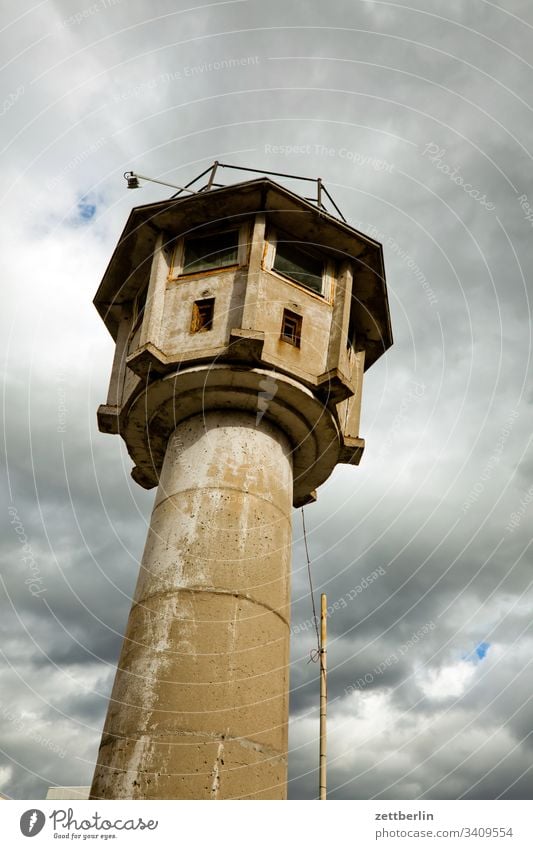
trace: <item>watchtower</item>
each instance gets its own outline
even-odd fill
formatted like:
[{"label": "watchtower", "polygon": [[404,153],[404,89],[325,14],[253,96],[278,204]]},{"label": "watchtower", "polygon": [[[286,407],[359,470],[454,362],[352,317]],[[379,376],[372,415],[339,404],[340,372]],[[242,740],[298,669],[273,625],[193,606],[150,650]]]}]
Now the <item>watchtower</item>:
[{"label": "watchtower", "polygon": [[213,184],[216,163],[208,184],[199,191],[133,209],[95,297],[95,305],[116,343],[107,403],[98,409],[99,430],[122,435],[134,463],[132,477],[144,488],[158,487],[147,539],[105,725],[91,792],[92,798],[284,798],[286,794],[289,658],[291,508],[314,500],[316,488],[328,478],[337,463],[359,464],[365,443],[358,433],[364,373],[392,343],[381,246],[323,208],[328,192],[319,180],[317,200],[305,199],[265,176],[228,186]]}]

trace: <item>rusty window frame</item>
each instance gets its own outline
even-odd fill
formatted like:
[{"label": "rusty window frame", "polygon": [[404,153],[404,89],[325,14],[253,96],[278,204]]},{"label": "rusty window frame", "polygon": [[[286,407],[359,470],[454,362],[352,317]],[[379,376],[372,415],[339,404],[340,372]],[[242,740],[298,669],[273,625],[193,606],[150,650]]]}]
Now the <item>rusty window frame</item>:
[{"label": "rusty window frame", "polygon": [[296,347],[300,348],[301,346],[302,329],[303,317],[300,315],[286,308],[283,311],[282,323],[280,336],[281,340]]},{"label": "rusty window frame", "polygon": [[193,303],[190,329],[190,333],[207,332],[213,329],[215,297],[210,298],[206,298],[194,301]]}]

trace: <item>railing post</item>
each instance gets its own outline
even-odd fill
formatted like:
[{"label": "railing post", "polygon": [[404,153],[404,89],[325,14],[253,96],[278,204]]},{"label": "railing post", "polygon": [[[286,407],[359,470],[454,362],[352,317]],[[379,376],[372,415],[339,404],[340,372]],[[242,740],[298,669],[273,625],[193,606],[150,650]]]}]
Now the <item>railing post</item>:
[{"label": "railing post", "polygon": [[214,180],[219,163],[219,162],[215,160],[214,162],[208,182],[207,186],[206,191],[210,190],[214,181]]}]

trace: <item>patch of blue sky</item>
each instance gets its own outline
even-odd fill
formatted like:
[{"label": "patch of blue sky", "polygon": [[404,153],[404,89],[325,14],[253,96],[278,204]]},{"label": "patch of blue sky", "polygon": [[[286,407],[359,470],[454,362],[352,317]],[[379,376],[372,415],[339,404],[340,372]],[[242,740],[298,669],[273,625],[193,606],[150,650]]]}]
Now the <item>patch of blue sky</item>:
[{"label": "patch of blue sky", "polygon": [[82,198],[78,203],[77,208],[78,214],[78,218],[82,221],[86,222],[91,220],[94,216],[97,208],[95,203],[91,202],[85,198]]},{"label": "patch of blue sky", "polygon": [[483,641],[478,644],[474,649],[474,650],[464,655],[462,659],[473,663],[477,663],[485,658],[487,654],[491,644],[488,642]]}]

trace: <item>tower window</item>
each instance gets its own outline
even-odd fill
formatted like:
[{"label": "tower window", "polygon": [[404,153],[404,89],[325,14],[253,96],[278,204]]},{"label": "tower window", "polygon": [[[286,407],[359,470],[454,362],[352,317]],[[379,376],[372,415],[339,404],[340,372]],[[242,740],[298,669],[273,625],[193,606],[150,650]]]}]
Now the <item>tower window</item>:
[{"label": "tower window", "polygon": [[137,324],[143,316],[146,304],[148,291],[148,283],[146,283],[144,287],[137,295],[134,301],[133,322],[135,324]]},{"label": "tower window", "polygon": [[206,236],[189,238],[185,239],[182,274],[189,274],[238,264],[239,230],[233,230]]},{"label": "tower window", "polygon": [[324,261],[320,258],[305,250],[293,242],[283,240],[278,237],[273,269],[284,276],[319,294],[323,294],[323,283]]},{"label": "tower window", "polygon": [[300,348],[301,342],[302,318],[303,317],[287,309],[284,309],[282,322],[281,337],[282,341],[288,342],[288,343]]},{"label": "tower window", "polygon": [[210,298],[193,302],[192,318],[190,331],[193,333],[210,331],[213,326],[214,306],[215,298]]}]

